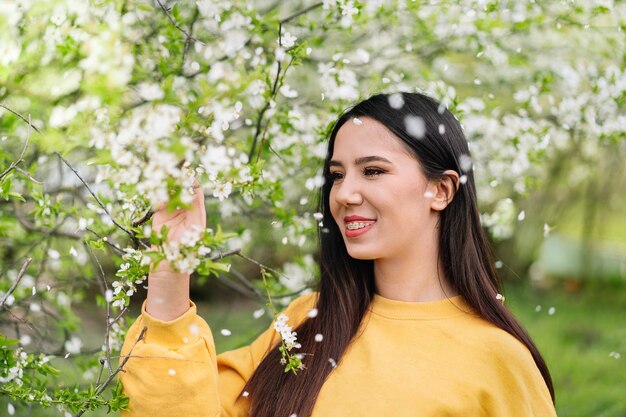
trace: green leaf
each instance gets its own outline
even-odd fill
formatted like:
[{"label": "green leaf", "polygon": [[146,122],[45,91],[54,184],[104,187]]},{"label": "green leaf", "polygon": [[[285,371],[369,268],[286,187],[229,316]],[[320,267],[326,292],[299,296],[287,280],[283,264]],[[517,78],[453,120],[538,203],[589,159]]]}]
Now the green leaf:
[{"label": "green leaf", "polygon": [[145,3],[141,3],[137,5],[137,9],[144,11],[150,12],[154,12],[154,8],[150,5]]}]

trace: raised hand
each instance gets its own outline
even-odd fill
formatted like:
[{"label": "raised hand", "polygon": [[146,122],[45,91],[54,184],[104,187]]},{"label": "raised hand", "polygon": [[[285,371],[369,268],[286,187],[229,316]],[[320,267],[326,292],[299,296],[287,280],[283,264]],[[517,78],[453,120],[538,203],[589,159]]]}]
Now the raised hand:
[{"label": "raised hand", "polygon": [[[155,270],[150,272],[148,279],[148,293],[146,307],[146,311],[156,318],[167,321],[175,319],[185,313],[189,307],[189,286],[190,274],[180,273],[173,270],[167,261],[161,261]],[[167,211],[165,204],[158,209],[153,218],[152,224],[153,230],[160,231],[163,226],[169,227],[167,241],[178,242],[186,232],[191,231],[195,228],[206,229],[206,212],[204,202],[204,195],[198,181],[194,180],[194,199],[189,208],[176,210],[172,212]]]},{"label": "raised hand", "polygon": [[195,194],[190,207],[185,209],[177,209],[172,212],[168,212],[166,208],[166,204],[162,204],[153,217],[152,224],[153,230],[158,232],[164,226],[169,227],[168,238],[169,241],[179,241],[182,235],[187,231],[193,230],[193,228],[206,229],[206,212],[204,200],[204,195],[201,187],[198,181],[194,180],[193,190]]}]

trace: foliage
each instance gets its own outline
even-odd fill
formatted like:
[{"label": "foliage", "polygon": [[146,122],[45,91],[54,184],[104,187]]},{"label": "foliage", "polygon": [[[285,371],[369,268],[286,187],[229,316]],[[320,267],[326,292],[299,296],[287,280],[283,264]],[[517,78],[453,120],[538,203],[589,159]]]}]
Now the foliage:
[{"label": "foliage", "polygon": [[[295,2],[100,0],[10,0],[0,9],[0,289],[2,332],[2,393],[18,404],[54,405],[65,413],[76,414],[102,407],[115,411],[126,405],[117,388],[102,396],[120,368],[112,365],[127,327],[124,317],[130,298],[145,281],[150,260],[173,259],[179,268],[202,277],[216,275],[239,278],[241,292],[263,296],[251,279],[228,265],[232,256],[261,264],[243,253],[254,250],[255,242],[274,242],[301,257],[282,268],[296,279],[269,281],[273,292],[289,293],[303,289],[314,272],[311,256],[320,218],[314,207],[316,190],[321,186],[320,164],[330,123],[345,106],[376,91],[423,91],[438,98],[461,119],[471,146],[485,224],[495,239],[507,239],[524,218],[517,205],[552,175],[553,162],[566,157],[577,162],[577,169],[567,174],[571,189],[581,186],[604,152],[624,154],[626,78],[624,71],[624,26],[626,6],[612,1],[560,2],[475,0],[409,1],[404,0]],[[154,209],[163,203],[175,209],[191,202],[193,178],[198,178],[205,192],[210,229],[188,236],[183,245],[168,247],[148,225]],[[76,333],[81,324],[72,306],[91,299],[94,286],[107,323],[102,347],[86,353]],[[76,360],[88,377],[76,388],[54,388],[50,360]]]},{"label": "foliage", "polygon": [[558,415],[563,417],[592,416],[617,417],[626,414],[626,402],[624,398],[622,388],[626,382],[623,354],[626,349],[626,330],[621,322],[621,312],[624,307],[624,284],[620,286],[608,287],[589,285],[582,291],[573,293],[560,290],[543,291],[531,290],[527,286],[511,285],[507,288],[507,303],[537,343],[550,369],[557,389],[556,400]]}]

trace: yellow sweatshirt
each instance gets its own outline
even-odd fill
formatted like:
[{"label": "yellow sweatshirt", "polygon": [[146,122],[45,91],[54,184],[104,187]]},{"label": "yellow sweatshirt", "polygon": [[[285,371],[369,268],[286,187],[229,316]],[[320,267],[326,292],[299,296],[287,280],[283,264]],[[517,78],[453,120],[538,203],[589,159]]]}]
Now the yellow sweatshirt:
[{"label": "yellow sweatshirt", "polygon": [[[400,302],[375,296],[362,325],[360,336],[354,339],[336,368],[332,371],[320,392],[313,411],[313,417],[484,416],[531,417],[556,416],[547,387],[527,348],[511,335],[471,313],[470,307],[459,296],[439,301],[419,303]],[[196,314],[194,303],[182,317],[170,322],[164,322],[151,317],[144,309],[127,334],[122,355],[132,352],[120,376],[126,394],[130,399],[130,411],[121,413],[123,417],[183,417],[243,417],[248,415],[249,400],[239,394],[268,349],[276,347],[280,337],[271,327],[249,346],[216,355],[212,334],[206,322]],[[315,293],[296,299],[285,311],[293,328],[305,318],[315,303]],[[146,330],[143,340],[136,342],[144,326]]]}]

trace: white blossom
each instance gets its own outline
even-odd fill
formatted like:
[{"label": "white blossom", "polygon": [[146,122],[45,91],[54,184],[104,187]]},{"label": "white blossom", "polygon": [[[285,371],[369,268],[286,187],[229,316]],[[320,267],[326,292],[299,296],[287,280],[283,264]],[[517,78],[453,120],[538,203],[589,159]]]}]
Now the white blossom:
[{"label": "white blossom", "polygon": [[72,336],[71,338],[64,343],[64,345],[66,352],[75,354],[80,353],[81,349],[83,345],[82,340],[76,336]]}]

